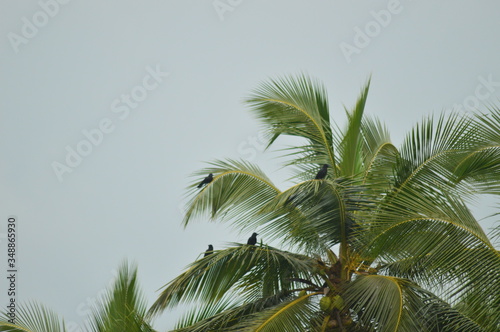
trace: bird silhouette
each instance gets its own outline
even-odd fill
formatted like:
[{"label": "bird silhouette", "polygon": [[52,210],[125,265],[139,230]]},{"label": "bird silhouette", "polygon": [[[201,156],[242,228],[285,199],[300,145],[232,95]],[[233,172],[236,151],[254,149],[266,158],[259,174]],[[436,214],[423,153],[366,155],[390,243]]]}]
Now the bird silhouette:
[{"label": "bird silhouette", "polygon": [[257,242],[257,236],[258,234],[254,232],[250,238],[248,239],[247,244],[250,245],[255,245]]},{"label": "bird silhouette", "polygon": [[198,186],[198,188],[200,188],[204,185],[205,185],[209,183],[213,180],[213,174],[211,173],[206,177],[205,178],[205,179],[201,181],[201,182]]},{"label": "bird silhouette", "polygon": [[209,243],[208,248],[205,252],[204,257],[209,256],[207,255],[213,254],[213,250],[214,250],[213,246],[210,244]]},{"label": "bird silhouette", "polygon": [[315,178],[315,179],[320,180],[325,178],[327,174],[327,168],[329,167],[328,164],[324,164],[320,170],[318,172]]}]

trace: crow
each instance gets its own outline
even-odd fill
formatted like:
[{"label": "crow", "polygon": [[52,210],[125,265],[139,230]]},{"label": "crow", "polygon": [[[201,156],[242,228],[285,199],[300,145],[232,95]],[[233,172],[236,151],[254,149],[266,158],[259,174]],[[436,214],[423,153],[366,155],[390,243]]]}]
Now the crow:
[{"label": "crow", "polygon": [[213,254],[213,250],[214,250],[213,246],[210,244],[209,243],[208,248],[205,252],[204,257],[209,256],[207,255]]},{"label": "crow", "polygon": [[320,180],[325,178],[327,174],[327,169],[329,166],[328,164],[324,164],[320,170],[318,172],[315,178],[315,179]]},{"label": "crow", "polygon": [[198,188],[200,188],[204,185],[210,183],[213,179],[213,175],[211,172],[198,186]]},{"label": "crow", "polygon": [[248,239],[247,244],[250,245],[255,245],[257,242],[257,236],[258,234],[254,232],[250,238]]}]

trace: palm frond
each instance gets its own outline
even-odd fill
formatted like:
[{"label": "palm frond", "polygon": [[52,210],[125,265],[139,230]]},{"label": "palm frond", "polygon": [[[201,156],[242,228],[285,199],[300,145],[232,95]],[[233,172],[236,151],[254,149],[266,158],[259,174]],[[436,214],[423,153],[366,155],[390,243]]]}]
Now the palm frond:
[{"label": "palm frond", "polygon": [[[496,332],[500,330],[500,310],[498,310],[500,303],[500,299],[498,295],[498,283],[492,287],[488,287],[480,291],[484,293],[482,297],[479,301],[475,293],[471,292],[460,298],[460,301],[453,306],[454,309],[467,317],[471,317],[486,331]],[[489,281],[485,281],[487,285]]]},{"label": "palm frond", "polygon": [[343,136],[343,140],[340,147],[340,152],[341,158],[340,167],[342,176],[349,177],[361,173],[362,169],[363,161],[362,147],[363,143],[361,130],[365,104],[368,94],[370,84],[370,80],[368,80],[360,95],[352,112],[348,113],[348,126],[346,131]]},{"label": "palm frond", "polygon": [[276,294],[284,290],[291,289],[294,285],[293,278],[300,278],[309,276],[316,261],[306,256],[290,253],[266,246],[260,246],[238,245],[239,246],[220,250],[213,254],[192,263],[186,271],[166,285],[158,298],[148,312],[152,315],[156,314],[167,308],[171,308],[180,303],[190,303],[198,301],[205,302],[218,301],[225,296],[243,294],[248,296],[252,294],[254,298]]},{"label": "palm frond", "polygon": [[423,331],[464,331],[479,332],[484,330],[478,324],[455,310],[435,296],[408,280],[399,278],[377,275],[359,277],[355,281],[348,285],[344,296],[346,304],[354,314],[353,318],[357,325],[369,331],[391,332],[396,331],[404,332]]},{"label": "palm frond", "polygon": [[102,301],[92,308],[92,316],[90,320],[90,326],[92,330],[102,332],[128,331],[145,332],[155,331],[151,327],[146,319],[147,306],[144,298],[138,288],[137,281],[137,271],[136,267],[130,267],[126,262],[120,267],[118,277],[114,284],[113,288],[109,290]]},{"label": "palm frond", "polygon": [[370,249],[364,252],[367,256],[385,262],[382,272],[395,276],[408,278],[417,281],[437,293],[448,302],[452,304],[467,296],[471,305],[484,308],[483,304],[500,301],[500,256],[465,204],[459,200],[444,194],[432,198],[414,192],[406,197],[401,192],[390,207],[377,215],[377,220],[370,223],[370,230],[365,230],[364,235],[370,234],[371,229],[373,237],[370,241]]},{"label": "palm frond", "polygon": [[[208,309],[203,308],[203,312],[209,311],[215,313],[210,317],[208,312],[206,313],[205,318],[194,321],[188,321],[184,320],[182,324],[178,324],[175,331],[178,332],[199,332],[220,331],[224,331],[233,327],[246,319],[250,316],[275,306],[292,297],[289,291],[284,291],[267,297],[263,297],[253,301],[243,303],[239,305],[230,304],[226,301],[206,304]],[[226,305],[227,306],[226,310],[222,310]],[[199,319],[202,315],[196,315]]]},{"label": "palm frond", "polygon": [[404,296],[400,280],[390,277],[374,275],[375,276],[367,276],[358,278],[348,286],[344,296],[344,300],[346,304],[355,314],[355,319],[358,325],[365,327],[370,327],[374,330],[381,331],[397,331],[401,324],[405,313]]},{"label": "palm frond", "polygon": [[[415,252],[427,252],[423,243],[442,246],[445,240],[449,246],[470,239],[481,245],[492,249],[492,245],[485,233],[466,205],[457,198],[444,193],[430,193],[430,189],[424,193],[419,190],[412,190],[408,189],[380,204],[378,212],[368,221],[366,227],[358,228],[365,236],[374,238],[367,242],[372,248],[376,247],[388,253],[393,251],[386,244],[390,243],[395,248],[394,252],[403,252],[402,247],[414,248]],[[446,232],[440,227],[447,227],[451,230]],[[430,239],[431,234],[438,238]],[[461,236],[461,238],[453,238],[453,236]],[[454,234],[451,229],[456,230]],[[435,226],[439,228],[434,230]],[[396,238],[400,239],[394,242]]]},{"label": "palm frond", "polygon": [[[258,167],[245,161],[226,160],[228,161],[215,161],[211,163],[212,167],[206,168],[194,174],[197,178],[189,187],[188,193],[191,197],[183,222],[185,227],[193,217],[208,215],[212,219],[231,220],[238,229],[242,232],[250,229],[254,230],[262,223],[269,220],[270,216],[258,213],[264,204],[281,192]],[[209,173],[215,174],[213,180],[202,189],[198,189],[199,177]]]},{"label": "palm frond", "polygon": [[387,192],[392,184],[392,180],[393,170],[396,165],[398,154],[398,150],[391,142],[390,136],[386,128],[378,119],[371,117],[364,117],[362,125],[364,162],[364,167],[363,184],[370,184],[370,189],[380,193]]},{"label": "palm frond", "polygon": [[275,212],[275,218],[264,226],[261,231],[271,238],[281,239],[282,243],[290,245],[309,254],[316,254],[323,253],[328,249],[341,242],[343,237],[348,238],[351,234],[355,224],[353,216],[357,210],[369,203],[366,199],[363,187],[354,185],[350,179],[344,178],[338,178],[334,180],[309,180],[298,184],[278,195],[263,207],[263,212],[268,213]]},{"label": "palm frond", "polygon": [[296,77],[286,77],[261,84],[246,101],[250,105],[251,109],[263,123],[269,138],[269,146],[281,135],[290,135],[305,138],[308,143],[301,147],[297,147],[295,152],[296,158],[292,163],[298,164],[303,163],[328,164],[335,170],[337,162],[333,150],[333,139],[327,98],[325,90],[318,82],[304,75]]},{"label": "palm frond", "polygon": [[[497,220],[494,225],[489,234],[489,237],[495,245],[496,249],[500,247],[500,221]],[[500,215],[500,211],[499,213],[494,214],[496,215]]]},{"label": "palm frond", "polygon": [[229,332],[283,332],[301,332],[305,331],[312,326],[317,326],[320,322],[317,315],[317,306],[309,299],[322,293],[311,293],[303,296],[291,299],[266,310],[257,313],[252,315],[233,327],[223,330]]},{"label": "palm frond", "polygon": [[475,128],[471,119],[466,116],[460,116],[454,113],[450,114],[442,113],[435,121],[433,117],[425,118],[422,122],[417,124],[406,138],[400,150],[400,154],[394,170],[394,187],[397,192],[404,190],[408,187],[422,191],[430,190],[434,192],[444,191],[456,194],[464,198],[473,194],[474,190],[469,186],[458,181],[454,171],[459,160],[464,157],[471,148],[477,145]]},{"label": "palm frond", "polygon": [[16,308],[15,317],[13,317],[7,312],[2,313],[0,320],[0,331],[13,332],[67,332],[66,327],[64,322],[56,313],[42,305],[35,302],[30,302],[23,304],[18,304]]},{"label": "palm frond", "polygon": [[463,158],[459,162],[454,171],[458,181],[467,181],[478,193],[495,194],[500,194],[500,180],[498,176],[500,173],[500,108],[491,108],[489,114],[475,114],[473,125],[476,133],[476,144],[469,149]]},{"label": "palm frond", "polygon": [[237,301],[231,297],[225,297],[216,302],[203,303],[203,305],[196,304],[182,316],[176,324],[174,330],[180,330],[187,329],[191,331],[203,331],[213,329],[218,325],[217,328],[221,327],[227,319],[221,319],[222,313],[227,313],[235,310],[229,310],[239,306]]}]

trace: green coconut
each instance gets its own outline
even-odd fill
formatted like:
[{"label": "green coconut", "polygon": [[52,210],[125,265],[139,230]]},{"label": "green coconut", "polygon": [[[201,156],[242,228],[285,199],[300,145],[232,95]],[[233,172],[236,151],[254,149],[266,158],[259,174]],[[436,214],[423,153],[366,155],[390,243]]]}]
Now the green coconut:
[{"label": "green coconut", "polygon": [[331,297],[325,297],[321,298],[320,302],[319,303],[322,310],[326,311],[330,310],[330,307],[332,302],[330,298]]}]

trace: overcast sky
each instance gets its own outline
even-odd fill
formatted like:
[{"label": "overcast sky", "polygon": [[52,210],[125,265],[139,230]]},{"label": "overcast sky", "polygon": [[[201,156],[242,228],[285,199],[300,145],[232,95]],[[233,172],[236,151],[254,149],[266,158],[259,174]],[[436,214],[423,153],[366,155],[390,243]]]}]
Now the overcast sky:
[{"label": "overcast sky", "polygon": [[[344,120],[343,105],[351,107],[370,74],[373,78],[365,111],[382,119],[391,130],[393,143],[400,146],[405,132],[424,116],[453,108],[474,112],[475,106],[498,102],[500,95],[500,19],[500,4],[497,0],[473,1],[388,0],[378,1],[253,0],[161,1],[2,0],[0,6],[1,61],[0,84],[1,179],[0,202],[1,276],[6,275],[6,232],[8,215],[18,217],[18,301],[38,300],[58,312],[70,323],[83,323],[89,304],[109,283],[123,259],[138,263],[140,284],[150,304],[157,298],[157,290],[179,273],[212,243],[218,250],[231,241],[244,242],[250,234],[240,234],[222,225],[201,221],[182,229],[181,201],[191,174],[213,159],[241,158],[260,164],[282,189],[289,174],[280,170],[275,153],[262,151],[258,124],[241,102],[263,80],[280,75],[306,73],[321,80],[328,89],[332,118],[342,124]],[[165,313],[154,325],[162,331],[172,327],[179,313]],[[0,303],[3,308],[8,301],[6,278],[0,278]],[[478,218],[486,216],[493,201],[483,201],[476,207]],[[485,227],[492,226],[492,219],[481,222]]]}]

